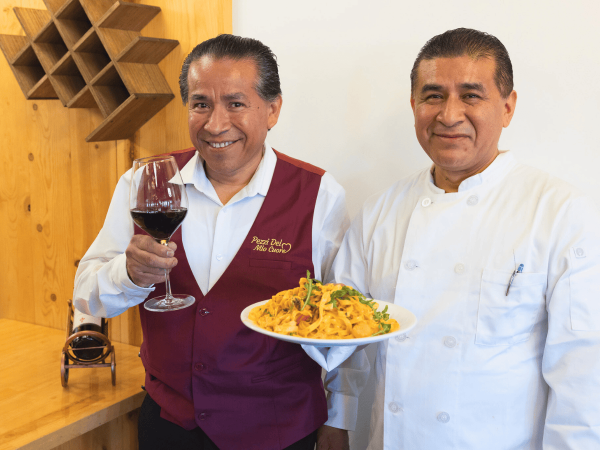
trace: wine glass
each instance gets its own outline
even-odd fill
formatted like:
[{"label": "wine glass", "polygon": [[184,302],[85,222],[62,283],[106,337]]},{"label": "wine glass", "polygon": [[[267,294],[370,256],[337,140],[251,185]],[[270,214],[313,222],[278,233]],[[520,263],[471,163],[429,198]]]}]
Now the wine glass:
[{"label": "wine glass", "polygon": [[[133,164],[130,191],[130,212],[134,222],[158,242],[166,246],[171,237],[183,221],[187,213],[188,201],[185,188],[175,160],[172,156],[154,156],[134,160]],[[193,296],[185,294],[178,294],[172,295],[168,270],[165,270],[165,285],[166,295],[154,298],[145,302],[144,306],[147,310],[159,312],[179,310],[192,305],[195,301]]]}]

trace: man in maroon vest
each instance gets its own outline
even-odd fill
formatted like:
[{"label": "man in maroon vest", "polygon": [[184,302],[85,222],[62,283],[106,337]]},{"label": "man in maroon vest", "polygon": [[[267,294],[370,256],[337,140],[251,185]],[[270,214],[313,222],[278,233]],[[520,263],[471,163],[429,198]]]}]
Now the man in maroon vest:
[{"label": "man in maroon vest", "polygon": [[320,169],[276,152],[265,141],[267,133],[277,122],[282,103],[277,65],[270,49],[256,40],[222,34],[197,46],[185,60],[180,77],[182,100],[188,107],[188,120],[192,149],[174,152],[189,199],[187,218],[165,248],[134,226],[129,214],[128,193],[131,174],[127,172],[118,183],[103,229],[80,263],[75,282],[74,302],[77,308],[91,315],[112,317],[164,291],[164,269],[171,270],[173,291],[190,294],[197,300],[193,306],[177,311],[158,313],[139,308],[144,339],[140,353],[146,370],[146,397],[140,413],[139,430],[140,449],[282,449],[313,450],[318,428],[328,419],[320,367],[298,346],[255,333],[241,324],[240,313],[247,306],[295,286],[308,269],[315,277],[325,279],[348,224],[344,192],[332,176]]}]

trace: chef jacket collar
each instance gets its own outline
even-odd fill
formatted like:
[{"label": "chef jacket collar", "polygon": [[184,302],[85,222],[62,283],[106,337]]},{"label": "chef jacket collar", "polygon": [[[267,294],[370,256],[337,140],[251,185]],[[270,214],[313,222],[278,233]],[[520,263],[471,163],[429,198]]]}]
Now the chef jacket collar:
[{"label": "chef jacket collar", "polygon": [[[488,186],[503,178],[513,167],[517,163],[512,153],[507,150],[502,150],[494,160],[484,171],[474,175],[462,181],[458,189],[458,194],[466,192],[481,185],[485,182]],[[430,174],[433,170],[433,164],[430,171],[429,170],[430,187],[435,194],[445,194],[445,191],[434,184],[433,176]]]},{"label": "chef jacket collar", "polygon": [[[248,197],[252,197],[256,195],[266,196],[269,188],[277,160],[275,153],[268,143],[265,142],[263,156],[258,166],[256,171],[248,184],[235,195],[228,203],[231,204]],[[216,193],[212,184],[206,175],[204,168],[204,161],[196,150],[194,155],[180,171],[184,184],[193,184],[195,188],[217,203],[222,204]]]}]

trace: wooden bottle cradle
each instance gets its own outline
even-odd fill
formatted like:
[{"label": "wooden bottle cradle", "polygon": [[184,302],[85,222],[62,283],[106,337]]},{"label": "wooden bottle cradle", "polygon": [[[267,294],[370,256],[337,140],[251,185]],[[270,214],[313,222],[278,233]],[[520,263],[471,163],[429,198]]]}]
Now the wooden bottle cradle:
[{"label": "wooden bottle cradle", "polygon": [[[61,383],[63,387],[67,386],[70,369],[81,368],[111,367],[111,377],[112,385],[116,386],[116,353],[114,347],[108,337],[108,321],[103,319],[102,326],[103,333],[99,333],[94,331],[83,331],[72,334],[74,313],[73,308],[72,301],[68,300],[69,311],[67,316],[66,333],[66,340],[62,350],[61,361]],[[105,344],[101,347],[88,347],[87,349],[93,349],[102,348],[102,354],[93,360],[88,361],[81,359],[75,355],[71,343],[78,337],[87,335],[94,337],[100,340]],[[105,361],[110,355],[110,362]]]},{"label": "wooden bottle cradle", "polygon": [[59,99],[67,108],[98,108],[105,120],[86,138],[87,142],[114,140],[128,138],[175,97],[157,64],[179,44],[176,40],[142,37],[139,31],[162,10],[158,7],[113,0],[44,0],[47,10],[14,7],[14,11],[27,36],[0,35],[0,46],[23,92],[27,99]]}]

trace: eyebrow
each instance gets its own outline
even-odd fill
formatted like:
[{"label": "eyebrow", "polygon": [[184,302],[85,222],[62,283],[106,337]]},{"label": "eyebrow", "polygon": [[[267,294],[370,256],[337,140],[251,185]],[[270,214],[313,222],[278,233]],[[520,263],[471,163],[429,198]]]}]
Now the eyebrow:
[{"label": "eyebrow", "polygon": [[[232,100],[237,100],[244,99],[247,97],[241,92],[236,92],[238,93],[227,94],[222,97],[225,100],[231,101]],[[191,95],[190,99],[194,101],[206,101],[210,99],[207,95],[199,94],[194,94],[192,95]]]},{"label": "eyebrow", "polygon": [[[486,92],[486,91],[482,83],[462,83],[459,87],[463,90],[473,90],[482,92]],[[442,91],[443,87],[438,84],[426,84],[421,88],[421,93],[425,93],[431,91]]]},{"label": "eyebrow", "polygon": [[223,99],[228,100],[239,100],[244,99],[247,97],[241,92],[236,92],[238,93],[227,94],[222,97]]},{"label": "eyebrow", "polygon": [[442,90],[442,86],[437,84],[426,84],[422,87],[421,92],[422,93],[424,93],[430,91],[440,91]]},{"label": "eyebrow", "polygon": [[474,90],[482,92],[485,92],[485,89],[482,83],[461,83],[460,87],[465,90]]}]

